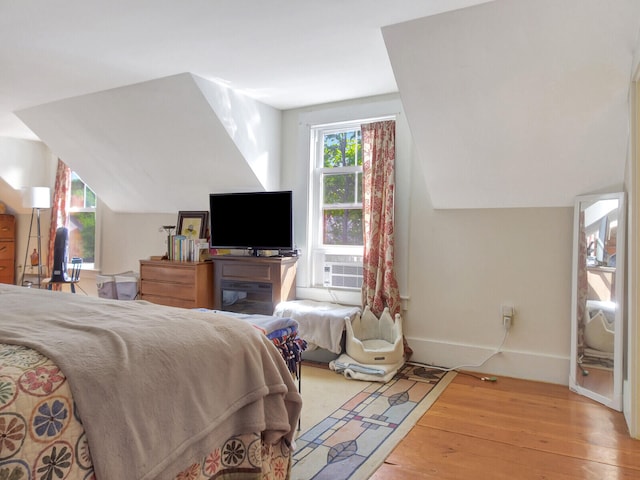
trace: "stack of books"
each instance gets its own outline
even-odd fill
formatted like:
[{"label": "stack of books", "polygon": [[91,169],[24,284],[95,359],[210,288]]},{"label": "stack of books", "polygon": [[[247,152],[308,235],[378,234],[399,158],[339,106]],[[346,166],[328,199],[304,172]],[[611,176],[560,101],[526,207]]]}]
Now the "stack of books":
[{"label": "stack of books", "polygon": [[204,250],[208,251],[209,246],[207,239],[190,239],[183,235],[172,235],[169,237],[168,256],[168,260],[181,261],[201,261],[201,251]]}]

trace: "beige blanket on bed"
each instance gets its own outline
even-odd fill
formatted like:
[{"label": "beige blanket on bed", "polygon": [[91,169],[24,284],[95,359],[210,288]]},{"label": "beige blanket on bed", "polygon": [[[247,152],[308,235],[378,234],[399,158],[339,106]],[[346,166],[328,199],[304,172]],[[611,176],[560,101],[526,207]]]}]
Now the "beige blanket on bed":
[{"label": "beige blanket on bed", "polygon": [[265,431],[266,441],[274,443],[283,437],[291,441],[301,409],[301,398],[282,358],[272,343],[250,324],[220,315],[156,305],[140,301],[118,301],[0,284],[0,342],[24,345],[39,351],[56,362],[67,378],[85,428],[98,480],[170,479],[233,434]]}]

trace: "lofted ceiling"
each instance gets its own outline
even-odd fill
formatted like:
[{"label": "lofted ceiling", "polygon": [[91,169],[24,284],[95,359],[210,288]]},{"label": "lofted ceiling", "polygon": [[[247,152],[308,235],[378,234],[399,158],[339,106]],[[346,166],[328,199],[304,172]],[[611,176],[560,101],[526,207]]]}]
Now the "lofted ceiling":
[{"label": "lofted ceiling", "polygon": [[279,163],[279,112],[288,109],[395,92],[400,93],[426,183],[435,208],[569,206],[577,194],[620,187],[624,177],[629,122],[627,98],[640,20],[639,0],[402,0],[365,0],[309,2],[242,0],[193,0],[185,3],[168,0],[64,0],[49,2],[0,0],[0,136],[41,140],[85,179],[113,210],[157,212],[207,208],[198,202],[210,191],[277,189],[278,179],[273,177]]}]

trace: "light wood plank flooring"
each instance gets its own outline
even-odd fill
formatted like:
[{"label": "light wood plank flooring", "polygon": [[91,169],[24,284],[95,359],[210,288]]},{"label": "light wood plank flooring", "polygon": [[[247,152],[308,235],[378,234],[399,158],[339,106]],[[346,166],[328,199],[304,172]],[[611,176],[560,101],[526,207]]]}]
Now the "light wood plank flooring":
[{"label": "light wood plank flooring", "polygon": [[484,382],[465,374],[458,374],[436,402],[389,456],[386,461],[371,478],[377,480],[456,479],[489,479],[493,480],[564,479],[598,480],[609,479],[640,479],[640,441],[630,437],[622,414],[574,393],[564,386],[499,377],[496,383]]}]

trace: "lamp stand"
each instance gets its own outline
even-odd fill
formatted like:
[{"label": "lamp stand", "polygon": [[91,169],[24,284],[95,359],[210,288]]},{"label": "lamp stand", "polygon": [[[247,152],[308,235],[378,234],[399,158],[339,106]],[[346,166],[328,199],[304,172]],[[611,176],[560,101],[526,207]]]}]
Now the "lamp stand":
[{"label": "lamp stand", "polygon": [[36,216],[37,230],[37,245],[38,261],[37,268],[38,288],[41,288],[42,274],[41,238],[40,208],[33,208],[32,211],[29,232],[28,240],[25,252],[25,256],[21,281],[21,285],[24,286],[24,279],[27,266],[32,235],[32,231],[34,216]]}]

